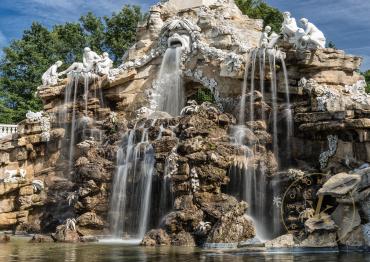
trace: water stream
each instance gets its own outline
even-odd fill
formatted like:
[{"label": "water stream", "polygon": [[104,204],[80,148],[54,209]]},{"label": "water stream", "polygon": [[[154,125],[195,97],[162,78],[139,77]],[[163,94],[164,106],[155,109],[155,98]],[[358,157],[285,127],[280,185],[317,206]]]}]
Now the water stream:
[{"label": "water stream", "polygon": [[141,240],[146,232],[148,223],[148,219],[150,204],[150,198],[152,182],[152,177],[155,163],[154,156],[154,151],[152,146],[149,141],[148,134],[148,128],[142,127],[130,130],[124,137],[122,147],[118,150],[117,163],[117,172],[114,178],[113,185],[113,190],[111,200],[111,207],[109,215],[112,235],[116,238],[135,239]]},{"label": "water stream", "polygon": [[[289,84],[287,70],[284,59],[276,56],[276,52],[271,52],[264,48],[257,48],[250,51],[247,59],[242,90],[238,123],[233,129],[233,135],[236,139],[236,143],[244,147],[244,138],[246,130],[246,98],[249,94],[249,121],[268,121],[273,139],[272,149],[276,158],[279,159],[278,123],[278,79],[276,70],[277,66],[277,60],[281,61],[283,70],[286,101],[286,110],[284,110],[287,131],[285,148],[287,156],[290,156],[291,138],[293,134],[293,122],[290,101]],[[267,181],[265,168],[262,164],[258,170],[249,166],[249,159],[254,158],[253,153],[245,156],[248,161],[242,169],[234,167],[230,172],[231,179],[231,183],[229,187],[229,193],[236,195],[249,203],[250,207],[247,214],[255,221],[257,232],[257,236],[261,239],[269,239],[280,232],[281,226],[279,210],[270,208],[266,195],[269,190],[274,197],[280,193],[280,189]],[[266,99],[265,74],[266,63],[267,59],[271,78],[269,91],[270,97],[271,112],[270,117],[266,116],[265,111],[262,106],[260,114],[256,114],[255,105],[255,93],[257,85],[262,95],[263,103]],[[259,85],[256,84],[256,78],[257,68],[259,72]],[[253,148],[246,147],[246,152],[253,152]],[[271,216],[267,215],[269,212]]]},{"label": "water stream", "polygon": [[158,90],[156,90],[155,102],[157,106],[157,110],[160,111],[166,112],[173,116],[178,116],[185,105],[185,95],[182,82],[181,69],[180,67],[181,63],[182,47],[177,47],[175,48],[168,48],[166,51],[161,64],[158,80]]}]

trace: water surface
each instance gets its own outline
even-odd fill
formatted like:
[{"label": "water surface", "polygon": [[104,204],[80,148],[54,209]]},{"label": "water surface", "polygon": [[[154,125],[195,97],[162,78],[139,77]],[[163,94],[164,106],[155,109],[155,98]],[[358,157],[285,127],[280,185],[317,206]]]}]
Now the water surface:
[{"label": "water surface", "polygon": [[28,239],[22,238],[12,239],[11,243],[0,244],[0,262],[57,262],[61,261],[70,262],[92,262],[141,261],[174,261],[178,262],[197,261],[228,262],[251,261],[280,261],[291,262],[296,261],[300,262],[319,261],[331,262],[332,261],[355,262],[370,261],[370,254],[350,253],[290,254],[271,254],[255,253],[235,252],[231,253],[219,251],[210,251],[194,248],[169,248],[165,247],[157,248],[151,248],[122,244],[111,244],[107,243],[89,244],[59,244],[51,243],[33,244],[27,243]]}]

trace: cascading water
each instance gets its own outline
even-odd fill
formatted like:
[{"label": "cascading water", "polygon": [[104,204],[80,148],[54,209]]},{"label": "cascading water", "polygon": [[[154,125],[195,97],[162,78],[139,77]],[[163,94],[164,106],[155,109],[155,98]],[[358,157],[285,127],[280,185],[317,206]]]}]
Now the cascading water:
[{"label": "cascading water", "polygon": [[[266,175],[266,167],[261,164],[257,173],[254,168],[248,167],[250,161],[254,156],[252,148],[249,148],[244,145],[244,137],[247,129],[245,125],[246,121],[245,113],[247,92],[249,92],[250,100],[248,120],[252,123],[256,120],[267,121],[271,122],[271,131],[273,138],[273,149],[276,159],[278,159],[279,150],[278,137],[278,98],[276,64],[277,59],[281,60],[284,76],[287,109],[285,110],[287,129],[286,149],[288,155],[291,145],[290,139],[293,134],[293,125],[290,100],[288,77],[284,59],[281,56],[277,57],[277,52],[263,48],[256,48],[251,51],[247,58],[240,105],[240,112],[238,120],[238,126],[234,126],[233,133],[237,144],[241,145],[246,151],[245,158],[246,160],[242,169],[239,167],[233,167],[230,173],[232,177],[229,190],[232,191],[250,204],[248,213],[255,222],[257,232],[257,236],[261,239],[266,239],[271,237],[271,231],[275,235],[279,233],[281,226],[279,213],[277,209],[273,209],[271,216],[266,215],[272,210],[268,208],[266,194],[268,190],[272,191],[273,196],[280,194],[280,189],[273,184],[269,185]],[[269,70],[271,75],[270,90],[272,111],[270,115],[270,120],[266,118],[265,111],[262,106],[259,119],[256,119],[255,100],[256,83],[255,83],[257,68],[259,69],[259,87],[262,95],[262,99],[265,99],[266,90],[265,85],[265,78],[266,58],[268,58]],[[240,192],[240,185],[243,185],[242,192]],[[257,67],[257,58],[259,62]]]},{"label": "cascading water", "polygon": [[281,59],[282,66],[284,75],[284,82],[286,98],[286,107],[287,107],[285,111],[286,123],[286,129],[287,133],[286,138],[286,159],[290,159],[291,157],[291,146],[292,146],[291,142],[291,138],[292,138],[294,133],[293,116],[290,100],[290,96],[289,85],[288,75],[285,60]]},{"label": "cascading water", "polygon": [[277,85],[276,64],[276,57],[274,52],[269,54],[269,65],[271,76],[271,82],[272,112],[272,118],[270,122],[272,123],[273,144],[273,151],[276,159],[279,159],[278,152],[278,139],[277,118],[277,113],[278,109],[277,100]]},{"label": "cascading water", "polygon": [[159,74],[158,81],[158,85],[154,99],[157,106],[156,110],[166,112],[174,116],[178,116],[185,104],[185,96],[183,87],[182,83],[181,70],[180,66],[181,64],[182,47],[173,47],[167,49],[163,58]]},{"label": "cascading water", "polygon": [[150,198],[154,165],[154,151],[152,146],[149,141],[147,128],[142,127],[137,129],[135,128],[129,131],[124,138],[122,147],[119,149],[117,159],[117,172],[113,184],[113,191],[111,199],[110,219],[111,231],[113,234],[114,238],[126,238],[139,241],[142,239],[147,229],[150,203]]},{"label": "cascading water", "polygon": [[[114,238],[128,238],[135,241],[139,241],[143,238],[149,223],[148,218],[151,204],[152,180],[155,162],[154,154],[154,150],[149,140],[147,128],[142,127],[140,128],[134,128],[125,135],[124,142],[121,148],[118,152],[117,161],[117,172],[114,178],[113,186],[113,192],[111,198],[110,220],[111,228]],[[181,64],[182,47],[169,47],[166,51],[162,62],[159,74],[152,96],[156,111],[163,111],[175,116],[179,115],[185,103],[185,94],[182,83]],[[159,202],[160,210],[156,211],[160,217],[168,210],[169,202],[172,202],[172,196],[168,195],[170,185],[167,175],[168,175],[170,162],[166,161],[165,173],[160,191],[161,198]],[[161,139],[164,128],[161,124],[157,139]],[[139,140],[137,134],[139,129],[143,129],[142,136]],[[155,122],[153,120],[151,126],[154,126]]]},{"label": "cascading water", "polygon": [[[246,99],[248,87],[248,80],[250,66],[251,68],[250,86],[249,95],[250,95],[249,116],[248,120],[252,123],[255,119],[255,115],[254,102],[255,98],[254,93],[256,88],[255,83],[255,77],[257,58],[261,57],[261,49],[254,49],[248,55],[242,88],[242,92],[238,125],[233,128],[233,135],[236,141],[236,144],[240,145],[244,152],[244,163],[242,167],[234,165],[230,171],[232,177],[231,182],[232,183],[229,187],[231,193],[235,193],[242,199],[246,201],[251,205],[248,211],[249,216],[253,219],[257,230],[257,237],[260,239],[266,239],[266,230],[264,225],[265,219],[265,205],[266,181],[264,173],[258,176],[254,168],[249,167],[249,163],[254,157],[253,149],[248,147],[244,143],[247,129],[245,125],[246,121],[245,117]],[[260,77],[260,87],[263,88],[263,81]],[[261,74],[262,66],[260,60],[259,69]],[[242,183],[243,187],[239,187]]]},{"label": "cascading water", "polygon": [[[68,162],[68,166],[67,173],[69,174],[73,166],[74,146],[76,138],[75,130],[76,128],[76,116],[78,89],[78,79],[81,74],[75,73],[77,74],[68,74],[68,83],[65,90],[63,107],[59,113],[58,121],[64,128],[69,136],[69,141],[67,141],[66,156]],[[69,118],[69,114],[71,108],[70,120]],[[70,121],[70,125],[68,125],[69,119]]]}]

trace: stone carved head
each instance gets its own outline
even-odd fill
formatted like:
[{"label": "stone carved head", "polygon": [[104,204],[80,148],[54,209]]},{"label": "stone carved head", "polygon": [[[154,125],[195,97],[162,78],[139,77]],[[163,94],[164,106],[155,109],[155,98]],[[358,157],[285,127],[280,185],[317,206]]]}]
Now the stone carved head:
[{"label": "stone carved head", "polygon": [[287,11],[283,13],[283,17],[286,19],[289,19],[291,17],[291,13],[288,11]]},{"label": "stone carved head", "polygon": [[300,20],[300,21],[303,26],[307,26],[308,22],[309,22],[308,19],[304,18],[303,18],[301,19]]},{"label": "stone carved head", "polygon": [[173,33],[168,39],[168,47],[172,47],[170,48],[177,47],[183,47],[181,48],[185,51],[190,51],[190,37],[186,34]]}]

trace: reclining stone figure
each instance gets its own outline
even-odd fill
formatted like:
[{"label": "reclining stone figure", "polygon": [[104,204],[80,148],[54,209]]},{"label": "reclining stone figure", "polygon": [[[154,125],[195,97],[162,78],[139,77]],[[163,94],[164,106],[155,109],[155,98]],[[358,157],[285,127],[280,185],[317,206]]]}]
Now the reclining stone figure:
[{"label": "reclining stone figure", "polygon": [[285,39],[288,40],[292,39],[295,35],[298,29],[297,23],[295,18],[291,17],[291,13],[289,12],[284,12],[283,14],[284,20],[282,26],[281,31]]},{"label": "reclining stone figure", "polygon": [[71,72],[75,72],[79,73],[86,72],[84,73],[92,72],[95,68],[98,62],[100,62],[102,59],[97,53],[93,51],[88,47],[87,46],[84,50],[83,57],[83,63],[77,62],[74,63],[68,68],[64,71],[58,74],[61,76],[67,74]]}]

